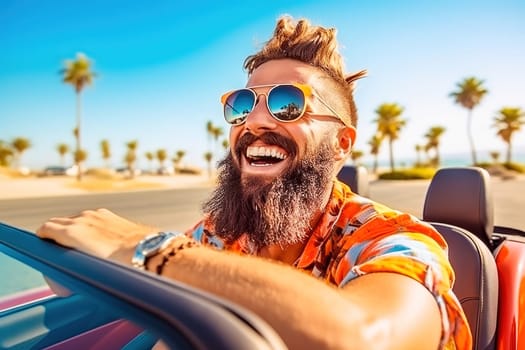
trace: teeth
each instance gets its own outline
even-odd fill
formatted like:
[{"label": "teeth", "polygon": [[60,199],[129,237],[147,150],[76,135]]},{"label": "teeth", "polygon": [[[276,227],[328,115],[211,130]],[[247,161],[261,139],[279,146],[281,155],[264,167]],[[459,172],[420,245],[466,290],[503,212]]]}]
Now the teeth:
[{"label": "teeth", "polygon": [[246,156],[249,157],[271,157],[283,160],[287,157],[286,155],[282,153],[277,151],[275,148],[265,147],[248,147],[246,152]]}]

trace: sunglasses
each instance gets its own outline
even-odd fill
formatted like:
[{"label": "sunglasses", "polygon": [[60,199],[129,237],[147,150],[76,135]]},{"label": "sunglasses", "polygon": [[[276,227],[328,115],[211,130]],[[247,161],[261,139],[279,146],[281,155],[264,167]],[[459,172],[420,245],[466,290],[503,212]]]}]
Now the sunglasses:
[{"label": "sunglasses", "polygon": [[[302,84],[272,84],[270,85],[262,85],[245,88],[228,92],[221,97],[221,101],[224,106],[224,118],[229,124],[236,125],[240,125],[245,122],[248,116],[253,110],[260,95],[265,95],[267,108],[273,118],[281,122],[292,122],[297,120],[305,114],[307,98],[311,96],[315,97],[334,114],[334,117],[342,121],[343,119],[322,99],[314,92],[313,88],[308,85]],[[255,88],[272,87],[267,93],[256,94]]]}]

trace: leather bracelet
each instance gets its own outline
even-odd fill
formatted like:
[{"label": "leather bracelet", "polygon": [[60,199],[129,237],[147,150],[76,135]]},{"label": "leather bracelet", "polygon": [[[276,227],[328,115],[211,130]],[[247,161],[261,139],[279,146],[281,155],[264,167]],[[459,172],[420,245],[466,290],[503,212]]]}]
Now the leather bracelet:
[{"label": "leather bracelet", "polygon": [[131,262],[133,266],[140,269],[147,270],[146,266],[149,259],[154,256],[158,254],[163,250],[168,247],[173,240],[180,236],[184,236],[184,234],[179,232],[174,233],[172,232],[158,232],[149,235],[143,238],[137,245],[133,256]]},{"label": "leather bracelet", "polygon": [[164,268],[170,260],[176,256],[176,253],[182,250],[187,248],[191,248],[196,246],[200,246],[199,242],[193,241],[189,241],[174,247],[173,246],[166,250],[162,253],[162,259],[159,265],[156,266],[155,271],[157,275],[162,275]]}]

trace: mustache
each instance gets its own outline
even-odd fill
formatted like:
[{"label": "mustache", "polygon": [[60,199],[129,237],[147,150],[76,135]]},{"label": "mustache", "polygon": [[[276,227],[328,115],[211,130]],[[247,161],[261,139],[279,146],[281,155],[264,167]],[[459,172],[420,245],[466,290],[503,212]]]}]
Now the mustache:
[{"label": "mustache", "polygon": [[274,145],[278,146],[282,148],[287,152],[289,156],[295,156],[298,152],[297,148],[297,144],[291,139],[285,136],[272,132],[267,132],[258,136],[248,132],[239,138],[236,146],[234,151],[238,158],[245,154],[248,147],[255,142],[259,140],[266,144],[270,145]]}]

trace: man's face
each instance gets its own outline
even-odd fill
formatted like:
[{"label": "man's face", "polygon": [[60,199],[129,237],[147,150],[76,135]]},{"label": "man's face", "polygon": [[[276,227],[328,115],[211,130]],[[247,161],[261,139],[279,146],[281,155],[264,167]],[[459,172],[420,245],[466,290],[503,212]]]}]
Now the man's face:
[{"label": "man's face", "polygon": [[[345,142],[350,142],[348,135],[353,136],[353,129],[349,131],[333,118],[325,116],[333,115],[325,106],[311,98],[307,102],[306,115],[293,122],[281,122],[271,116],[266,106],[265,95],[260,95],[256,105],[243,124],[232,127],[230,134],[231,152],[219,167],[219,185],[203,208],[215,225],[215,234],[230,242],[245,233],[256,251],[267,245],[284,246],[301,242],[307,237],[312,224],[312,220],[321,210],[337,169],[337,162],[342,160],[340,144],[342,135]],[[311,85],[319,73],[315,68],[294,60],[285,59],[266,63],[255,70],[248,83],[247,87],[272,84],[302,83]],[[269,88],[257,88],[257,94],[266,93]]]},{"label": "man's face", "polygon": [[[238,144],[242,146],[239,153],[234,152],[233,157],[241,171],[242,181],[255,177],[270,181],[292,167],[309,152],[313,152],[322,142],[326,142],[325,136],[328,131],[333,129],[336,122],[328,118],[309,117],[309,114],[324,115],[329,116],[334,114],[314,97],[308,97],[305,115],[295,122],[280,122],[273,117],[268,110],[266,103],[266,95],[271,87],[255,88],[258,98],[257,103],[247,118],[245,123],[238,126],[232,126],[230,133],[230,144],[232,150],[239,150]],[[255,70],[247,83],[247,87],[276,84],[301,83],[310,85],[317,90],[320,79],[316,78],[321,74],[316,68],[296,60],[286,59],[268,61]],[[282,140],[287,140],[287,142],[274,142],[264,136],[270,133],[277,135]],[[253,135],[258,138],[250,138],[251,142],[246,143],[245,135]]]}]

